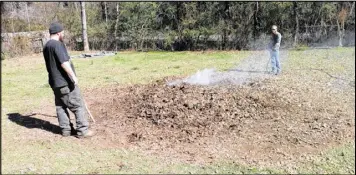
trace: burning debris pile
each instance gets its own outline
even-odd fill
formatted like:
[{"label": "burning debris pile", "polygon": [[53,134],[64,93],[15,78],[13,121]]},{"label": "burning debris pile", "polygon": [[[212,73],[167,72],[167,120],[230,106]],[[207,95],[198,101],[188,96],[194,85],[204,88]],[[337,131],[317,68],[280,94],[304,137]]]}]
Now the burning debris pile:
[{"label": "burning debris pile", "polygon": [[[105,100],[96,103],[95,115],[99,117],[97,121],[98,132],[102,132],[105,139],[117,144],[123,142],[133,144],[148,150],[157,150],[166,149],[167,153],[187,151],[196,157],[208,157],[212,155],[224,154],[215,152],[215,147],[210,148],[209,145],[220,147],[230,151],[228,152],[241,157],[248,156],[253,160],[269,160],[269,156],[274,156],[276,160],[288,160],[307,150],[325,148],[324,143],[334,143],[353,137],[354,118],[347,108],[336,104],[335,100],[327,95],[321,96],[309,96],[315,92],[308,92],[302,88],[293,88],[277,85],[272,78],[266,80],[252,82],[242,85],[206,86],[185,84],[167,85],[168,80],[163,80],[152,84],[115,88],[100,93],[105,95]],[[251,158],[249,144],[253,146],[253,152],[259,155]],[[283,151],[283,155],[277,153]]]},{"label": "burning debris pile", "polygon": [[[277,105],[281,98],[274,93],[261,93],[256,89],[254,93],[249,93],[250,90],[240,87],[209,87],[193,86],[184,84],[169,87],[157,84],[150,87],[143,88],[139,87],[134,87],[129,90],[136,98],[123,99],[124,101],[136,104],[136,108],[130,108],[127,112],[134,118],[140,117],[149,120],[154,125],[180,129],[188,129],[196,128],[193,130],[200,128],[206,130],[206,132],[217,132],[226,129],[230,129],[240,125],[243,118],[255,119],[273,117],[268,114],[269,109],[282,107]],[[258,84],[250,84],[258,89]],[[273,104],[266,101],[268,100],[274,100]]]},{"label": "burning debris pile", "polygon": [[[184,84],[174,85],[168,86],[163,82],[147,85],[134,85],[116,93],[116,97],[112,99],[111,109],[112,113],[106,115],[116,118],[115,116],[122,118],[123,113],[125,117],[126,124],[134,125],[140,128],[146,126],[160,130],[160,132],[143,135],[142,138],[156,138],[172,140],[182,142],[192,142],[196,139],[218,135],[228,135],[232,133],[238,134],[241,137],[251,137],[251,138],[263,136],[267,139],[276,141],[274,137],[280,137],[279,142],[293,142],[293,139],[305,142],[313,142],[319,139],[326,139],[323,137],[337,128],[335,122],[335,115],[343,115],[342,113],[334,112],[327,113],[321,110],[323,107],[317,104],[311,105],[303,105],[297,93],[288,96],[284,95],[292,92],[277,93],[276,89],[267,86],[262,82],[255,82],[242,86],[221,86],[217,87],[209,86],[199,86]],[[320,122],[324,122],[326,127],[321,127],[317,126],[319,134],[305,137],[303,133],[308,130],[313,130],[315,117]],[[324,133],[324,136],[320,136],[319,133]],[[292,133],[293,131],[294,135],[287,135]],[[268,130],[272,132],[265,132]]]},{"label": "burning debris pile", "polygon": [[[263,71],[266,65],[262,63],[251,70],[251,64],[247,63],[233,71],[219,72],[213,69],[206,69],[186,78],[170,77],[152,84],[117,87],[117,86],[99,92],[101,99],[92,105],[98,117],[98,131],[102,133],[104,138],[114,143],[126,143],[137,146],[146,150],[153,150],[161,153],[165,151],[170,157],[173,151],[179,156],[201,157],[207,159],[220,155],[228,157],[232,155],[237,156],[236,160],[273,161],[286,161],[317,150],[324,149],[328,146],[340,143],[346,139],[354,138],[355,132],[354,107],[349,105],[351,99],[332,93],[328,87],[316,86],[314,81],[301,81],[303,77],[295,77],[293,73],[284,75],[284,81],[274,78],[264,78],[270,76]],[[255,56],[252,63],[258,62],[259,58]]]}]

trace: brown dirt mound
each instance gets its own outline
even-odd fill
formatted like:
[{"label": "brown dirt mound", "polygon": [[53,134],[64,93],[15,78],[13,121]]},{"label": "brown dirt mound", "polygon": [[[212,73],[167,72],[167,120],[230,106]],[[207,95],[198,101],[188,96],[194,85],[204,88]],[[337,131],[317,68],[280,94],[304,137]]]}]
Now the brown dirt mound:
[{"label": "brown dirt mound", "polygon": [[229,158],[244,164],[264,165],[271,163],[277,164],[305,157],[310,153],[314,153],[321,149],[325,149],[346,139],[354,138],[352,112],[336,103],[330,96],[324,94],[317,97],[309,96],[315,92],[304,93],[303,89],[275,86],[273,80],[260,81],[241,86],[228,86],[210,87],[186,85],[166,86],[164,80],[154,84],[144,85],[136,85],[128,87],[115,87],[100,91],[104,96],[90,104],[98,121],[95,127],[104,139],[115,145],[124,145],[135,146],[144,150],[162,155],[181,158],[185,160],[206,162],[214,159]]}]

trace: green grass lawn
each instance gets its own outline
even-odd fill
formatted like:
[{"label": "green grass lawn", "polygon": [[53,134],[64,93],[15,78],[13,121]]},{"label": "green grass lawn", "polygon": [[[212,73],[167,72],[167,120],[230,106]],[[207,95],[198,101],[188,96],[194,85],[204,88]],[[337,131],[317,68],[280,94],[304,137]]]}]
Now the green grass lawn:
[{"label": "green grass lawn", "polygon": [[[32,140],[24,139],[23,135],[31,131],[10,121],[5,114],[12,113],[25,113],[40,107],[44,103],[53,103],[53,94],[47,82],[47,74],[42,55],[33,57],[2,60],[2,127],[2,173],[9,173],[147,173],[282,173],[286,171],[270,167],[266,168],[246,167],[229,162],[221,161],[206,165],[190,164],[162,160],[158,158],[146,156],[142,153],[133,150],[117,149],[105,149],[88,146],[84,147],[78,139]],[[103,87],[114,84],[124,85],[149,83],[167,76],[186,76],[205,68],[214,68],[222,70],[236,66],[243,59],[255,53],[251,51],[218,51],[214,52],[119,52],[117,55],[90,59],[77,59],[73,60],[79,80],[79,85],[84,89]],[[284,64],[287,72],[294,69],[312,67],[325,69],[337,75],[346,75],[354,81],[355,77],[354,48],[341,48],[329,50],[305,51],[288,51],[288,58]],[[346,143],[341,147],[335,148],[309,162],[300,162],[300,168],[294,171],[304,173],[355,173],[354,165],[355,161],[354,143]]]}]

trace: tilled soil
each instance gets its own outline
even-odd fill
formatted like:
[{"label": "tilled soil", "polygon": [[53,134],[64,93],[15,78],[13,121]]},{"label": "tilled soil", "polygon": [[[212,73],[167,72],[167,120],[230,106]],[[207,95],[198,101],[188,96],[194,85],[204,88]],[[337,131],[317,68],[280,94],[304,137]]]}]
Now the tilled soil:
[{"label": "tilled soil", "polygon": [[98,139],[111,146],[124,146],[133,147],[151,154],[193,162],[208,162],[219,159],[229,159],[242,164],[262,166],[266,165],[283,166],[299,159],[308,159],[311,154],[319,154],[321,151],[350,139],[354,138],[354,111],[350,105],[350,100],[334,94],[323,88],[310,88],[293,84],[277,84],[278,79],[274,78],[242,85],[226,86],[196,86],[184,84],[173,86],[166,86],[167,79],[148,85],[135,85],[127,87],[113,87],[106,89],[95,90],[90,94],[101,94],[99,99],[91,100],[92,113],[96,116],[97,123],[93,126],[99,134]]}]

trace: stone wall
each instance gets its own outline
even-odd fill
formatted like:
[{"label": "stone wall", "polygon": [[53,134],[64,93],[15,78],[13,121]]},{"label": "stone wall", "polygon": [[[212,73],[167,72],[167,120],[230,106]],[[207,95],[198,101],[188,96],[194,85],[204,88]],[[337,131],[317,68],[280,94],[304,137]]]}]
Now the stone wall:
[{"label": "stone wall", "polygon": [[15,33],[1,33],[1,39],[2,43],[1,48],[3,53],[7,54],[9,56],[15,56],[27,54],[32,53],[38,53],[42,52],[43,45],[48,41],[49,35],[48,31],[47,30],[45,31],[21,32]]}]

